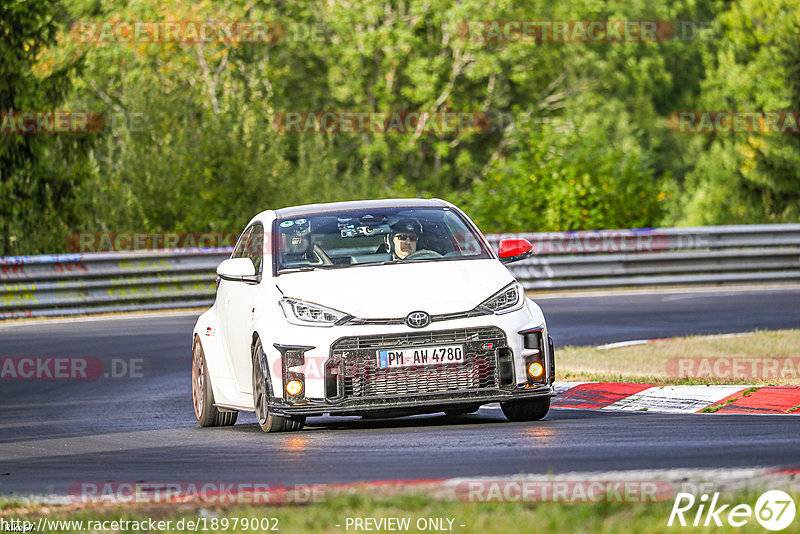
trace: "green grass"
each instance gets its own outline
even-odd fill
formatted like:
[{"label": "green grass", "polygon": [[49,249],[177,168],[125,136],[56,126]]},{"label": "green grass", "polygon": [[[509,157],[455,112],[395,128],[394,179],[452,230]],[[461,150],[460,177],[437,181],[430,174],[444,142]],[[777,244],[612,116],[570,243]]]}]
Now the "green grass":
[{"label": "green grass", "polygon": [[743,392],[742,395],[736,397],[732,397],[726,400],[725,403],[713,406],[707,406],[700,411],[703,413],[713,413],[726,406],[727,406],[740,399],[748,396],[755,391],[759,389],[758,387],[752,387]]},{"label": "green grass", "polygon": [[[24,502],[22,499],[11,497],[0,497],[0,512],[7,510],[13,510],[18,509],[24,506]],[[0,516],[2,516],[1,512]]]},{"label": "green grass", "polygon": [[[800,383],[800,330],[783,330],[779,331],[757,331],[741,337],[722,338],[711,336],[696,336],[677,338],[645,344],[599,351],[596,347],[565,347],[556,351],[557,379],[564,381],[586,381],[643,383],[659,385],[796,385]],[[764,365],[769,361],[776,362],[777,372],[760,373],[764,376],[739,376],[729,373],[718,376],[709,376],[700,364],[692,368],[701,376],[691,376],[680,374],[676,363],[679,358],[695,362],[723,359],[728,362],[739,360],[758,363],[757,369],[770,369]],[[749,372],[742,374],[753,375]]]},{"label": "green grass", "polygon": [[[546,532],[616,533],[639,532],[656,533],[677,532],[682,530],[680,526],[666,527],[673,500],[655,503],[621,503],[611,502],[589,503],[472,503],[457,501],[438,501],[426,495],[408,495],[396,497],[381,497],[363,493],[338,496],[324,502],[305,505],[243,506],[224,509],[206,508],[181,509],[179,505],[140,505],[124,508],[94,507],[68,511],[56,511],[36,506],[9,515],[9,509],[2,512],[3,517],[36,521],[45,509],[50,519],[66,519],[87,521],[160,519],[172,521],[173,527],[167,532],[192,532],[187,528],[180,530],[173,528],[179,519],[201,521],[199,532],[253,532],[231,527],[234,518],[277,518],[278,532],[303,534],[356,532],[353,528],[345,529],[347,518],[409,518],[411,527],[407,532],[417,532],[416,523],[419,518],[453,518],[453,533],[500,533],[541,531]],[[745,503],[753,506],[760,491],[721,496],[720,503]],[[764,532],[754,518],[739,531],[728,526],[713,531],[730,532]],[[228,519],[228,529],[212,529],[214,519]],[[52,532],[80,532],[79,529],[52,530]],[[800,493],[793,493],[794,502],[800,502]],[[138,532],[122,529],[118,532]]]}]

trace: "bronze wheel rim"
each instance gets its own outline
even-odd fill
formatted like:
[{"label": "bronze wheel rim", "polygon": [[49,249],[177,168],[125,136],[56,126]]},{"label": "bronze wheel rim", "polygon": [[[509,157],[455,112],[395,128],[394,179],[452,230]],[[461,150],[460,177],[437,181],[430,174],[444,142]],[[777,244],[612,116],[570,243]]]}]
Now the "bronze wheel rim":
[{"label": "bronze wheel rim", "polygon": [[268,405],[268,394],[266,386],[265,374],[266,370],[266,359],[262,348],[259,344],[256,349],[254,361],[253,386],[254,396],[254,405],[258,421],[261,425],[266,424],[269,412]]},{"label": "bronze wheel rim", "polygon": [[199,342],[196,342],[193,353],[192,378],[193,402],[196,415],[198,418],[202,417],[204,408],[205,380],[205,370],[203,353]]}]

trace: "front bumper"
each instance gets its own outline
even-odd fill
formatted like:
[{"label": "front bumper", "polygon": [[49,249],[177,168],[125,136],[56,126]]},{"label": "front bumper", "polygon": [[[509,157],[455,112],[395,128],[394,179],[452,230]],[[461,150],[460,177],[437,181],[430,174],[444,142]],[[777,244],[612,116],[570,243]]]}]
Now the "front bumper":
[{"label": "front bumper", "polygon": [[318,416],[326,413],[340,415],[358,415],[398,409],[405,410],[436,411],[435,408],[445,408],[473,404],[482,404],[542,397],[551,397],[557,395],[552,385],[527,385],[507,389],[495,388],[479,390],[411,395],[405,395],[401,397],[373,398],[368,399],[348,398],[333,402],[322,399],[306,399],[301,404],[288,404],[277,398],[269,406],[270,412],[283,416],[301,415],[308,416]]},{"label": "front bumper", "polygon": [[[523,333],[532,329],[540,331],[544,341],[548,338],[544,319],[538,306],[529,300],[524,308],[512,313],[450,320],[437,324],[438,328],[412,329],[404,325],[363,325],[328,328],[311,328],[286,324],[271,341],[277,341],[270,347],[264,346],[271,360],[273,395],[269,408],[277,415],[319,415],[323,414],[360,415],[392,411],[434,412],[449,408],[555,395],[552,385],[554,378],[552,350],[544,346],[540,348],[546,357],[546,377],[534,383],[527,380],[525,370],[526,358],[539,351],[525,346]],[[441,375],[398,371],[399,377],[375,366],[375,351],[381,348],[444,345],[465,344],[465,362],[451,373],[443,366]],[[285,381],[295,377],[305,381],[303,394],[296,399],[284,394]],[[303,348],[303,365],[285,367],[287,349]],[[303,347],[296,347],[301,339]]]}]

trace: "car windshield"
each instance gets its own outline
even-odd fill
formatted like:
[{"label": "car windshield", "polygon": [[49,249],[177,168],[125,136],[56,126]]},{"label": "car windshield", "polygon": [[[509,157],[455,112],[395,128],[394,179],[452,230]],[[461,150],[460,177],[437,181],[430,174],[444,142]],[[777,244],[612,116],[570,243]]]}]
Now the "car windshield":
[{"label": "car windshield", "polygon": [[348,267],[357,265],[486,258],[491,257],[481,238],[459,215],[449,208],[387,208],[332,212],[276,220],[278,254],[277,259],[277,272]]}]

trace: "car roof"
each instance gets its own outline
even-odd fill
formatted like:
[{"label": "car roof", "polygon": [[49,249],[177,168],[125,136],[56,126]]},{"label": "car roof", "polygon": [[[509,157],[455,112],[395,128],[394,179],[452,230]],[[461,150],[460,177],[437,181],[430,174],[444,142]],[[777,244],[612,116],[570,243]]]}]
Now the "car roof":
[{"label": "car roof", "polygon": [[282,208],[275,210],[276,217],[280,219],[297,217],[329,212],[377,208],[405,208],[428,207],[451,207],[451,204],[440,199],[429,199],[407,198],[405,199],[390,199],[354,201],[312,204]]}]

